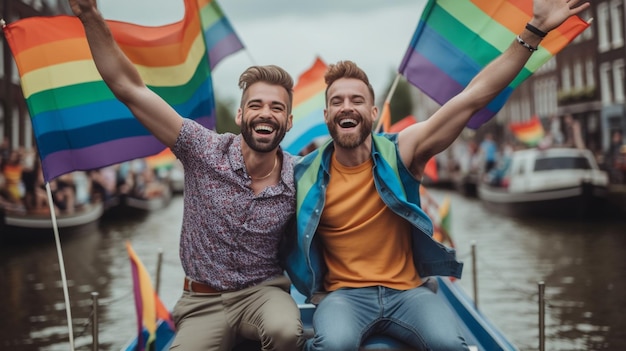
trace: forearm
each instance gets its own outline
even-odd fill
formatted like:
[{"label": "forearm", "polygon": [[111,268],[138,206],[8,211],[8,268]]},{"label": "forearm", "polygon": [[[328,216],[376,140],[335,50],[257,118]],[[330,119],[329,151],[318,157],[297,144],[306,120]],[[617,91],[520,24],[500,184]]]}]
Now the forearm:
[{"label": "forearm", "polygon": [[[512,82],[522,69],[532,54],[532,51],[521,43],[515,38],[508,49],[490,63],[480,72],[475,76],[465,89],[465,93],[471,95],[470,101],[473,101],[475,105],[474,109],[475,111],[483,107],[496,97],[505,88]],[[525,29],[519,34],[519,38],[525,43],[533,48],[537,48],[543,38]]]},{"label": "forearm", "polygon": [[94,7],[87,11],[83,10],[79,17],[83,25],[95,65],[103,79],[118,99],[125,103],[130,102],[133,88],[145,86],[138,72],[132,63],[125,55],[115,41],[109,28],[97,8]]}]

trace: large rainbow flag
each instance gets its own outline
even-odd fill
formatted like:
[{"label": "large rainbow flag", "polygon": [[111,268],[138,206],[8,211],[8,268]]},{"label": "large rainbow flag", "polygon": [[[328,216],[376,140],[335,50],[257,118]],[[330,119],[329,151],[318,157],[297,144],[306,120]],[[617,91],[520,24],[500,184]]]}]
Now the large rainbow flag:
[{"label": "large rainbow flag", "polygon": [[[145,267],[128,241],[127,241],[126,246],[130,261],[137,320],[138,331],[137,346],[137,351],[151,350],[150,346],[156,339],[157,321],[161,320],[168,324],[171,329],[175,329],[174,323],[171,315],[159,297],[154,289],[149,275]],[[143,331],[144,327],[148,335],[147,340],[144,340]]]},{"label": "large rainbow flag", "polygon": [[[164,145],[151,135],[114,96],[102,80],[95,66],[79,19],[72,16],[26,18],[7,25],[3,28],[18,68],[23,92],[29,111],[46,181],[75,170],[88,170],[154,154],[164,149]],[[149,27],[116,21],[107,21],[115,39],[126,54],[136,66],[147,85],[169,103],[183,116],[194,119],[208,128],[215,127],[215,106],[212,83],[211,70],[222,58],[244,47],[214,0],[185,0],[185,15],[181,21],[163,26]]]},{"label": "large rainbow flag", "polygon": [[323,113],[325,106],[325,93],[326,85],[324,79],[324,74],[328,66],[319,58],[316,59],[312,66],[306,71],[300,75],[298,81],[294,87],[292,115],[294,116],[292,129],[286,135],[281,144],[283,149],[292,154],[297,154],[310,144],[320,137],[329,136],[328,130],[325,123]]},{"label": "large rainbow flag", "polygon": [[[525,25],[532,18],[532,0],[429,0],[425,7],[409,47],[401,63],[398,71],[412,84],[420,89],[438,103],[443,104],[461,91],[480,70],[509,47],[517,34],[521,33]],[[559,27],[549,33],[523,69],[513,82],[483,109],[475,114],[467,126],[476,129],[496,114],[504,104],[515,88],[590,25],[578,17],[574,16],[570,18]]]}]

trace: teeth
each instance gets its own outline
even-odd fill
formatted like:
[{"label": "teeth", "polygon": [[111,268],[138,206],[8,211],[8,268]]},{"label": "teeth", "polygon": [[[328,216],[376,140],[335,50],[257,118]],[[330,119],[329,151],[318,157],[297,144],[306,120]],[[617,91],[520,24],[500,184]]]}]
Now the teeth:
[{"label": "teeth", "polygon": [[260,126],[256,126],[254,130],[257,132],[263,132],[270,133],[274,131],[275,130],[271,127],[266,125],[258,125]]},{"label": "teeth", "polygon": [[359,123],[354,119],[343,119],[339,121],[340,126],[345,127],[353,127],[357,125]]}]

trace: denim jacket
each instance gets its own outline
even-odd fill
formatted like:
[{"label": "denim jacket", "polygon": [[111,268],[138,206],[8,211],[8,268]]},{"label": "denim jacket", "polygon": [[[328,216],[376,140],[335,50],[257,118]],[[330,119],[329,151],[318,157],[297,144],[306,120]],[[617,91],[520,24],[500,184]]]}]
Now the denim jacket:
[{"label": "denim jacket", "polygon": [[[432,238],[433,230],[432,222],[420,206],[419,188],[420,184],[402,163],[397,146],[397,134],[372,134],[373,175],[376,188],[383,201],[393,212],[409,221],[412,225],[412,246],[415,266],[421,278],[439,275],[461,278],[463,263],[456,260],[455,251],[437,242]],[[296,227],[297,235],[287,247],[285,267],[296,289],[310,300],[313,294],[323,292],[323,281],[327,270],[322,253],[320,241],[315,235],[325,203],[325,193],[329,178],[330,162],[333,149],[332,140],[315,151],[303,157],[296,163],[294,172],[297,189]]]}]

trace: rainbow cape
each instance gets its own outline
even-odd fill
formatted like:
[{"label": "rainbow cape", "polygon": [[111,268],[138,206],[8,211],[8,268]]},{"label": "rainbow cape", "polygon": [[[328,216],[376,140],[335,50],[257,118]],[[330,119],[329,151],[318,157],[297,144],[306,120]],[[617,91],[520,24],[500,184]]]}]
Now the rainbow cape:
[{"label": "rainbow cape", "polygon": [[[443,104],[461,91],[480,70],[509,47],[517,34],[521,33],[525,25],[532,18],[532,0],[429,0],[425,7],[408,49],[398,70],[406,79],[438,103]],[[575,15],[548,34],[516,79],[485,107],[474,115],[468,124],[470,128],[476,129],[495,115],[502,107],[515,88],[590,25]]]},{"label": "rainbow cape", "polygon": [[516,138],[520,141],[524,143],[529,146],[537,146],[544,137],[545,133],[543,126],[537,115],[533,115],[529,120],[521,122],[509,122],[509,128]]},{"label": "rainbow cape", "polygon": [[[175,329],[174,323],[171,315],[159,297],[154,289],[149,275],[145,267],[130,244],[127,240],[126,246],[131,265],[131,270],[133,282],[133,290],[135,301],[138,331],[137,346],[137,351],[151,350],[150,345],[155,342],[156,338],[157,320],[162,320],[168,324],[172,331]],[[147,341],[144,338],[143,329],[145,329],[148,335]]]},{"label": "rainbow cape", "polygon": [[298,81],[294,87],[292,115],[293,113],[293,124],[292,128],[286,135],[281,143],[281,147],[286,151],[292,154],[297,154],[307,146],[318,138],[330,135],[329,134],[324,120],[325,94],[326,85],[324,80],[324,76],[327,66],[320,58],[317,58],[310,68],[299,76]]},{"label": "rainbow cape", "polygon": [[[75,170],[88,170],[154,154],[164,149],[164,145],[151,135],[113,95],[101,78],[95,66],[79,19],[73,16],[56,16],[52,17],[33,17],[19,20],[4,27],[4,32],[16,62],[24,95],[29,111],[46,181]],[[221,59],[243,47],[215,1],[207,0],[185,0],[185,15],[181,21],[163,26],[149,27],[116,21],[107,21],[117,43],[136,66],[147,85],[171,105],[183,116],[193,119],[209,128],[215,126],[215,106],[212,83],[211,70]]]}]

